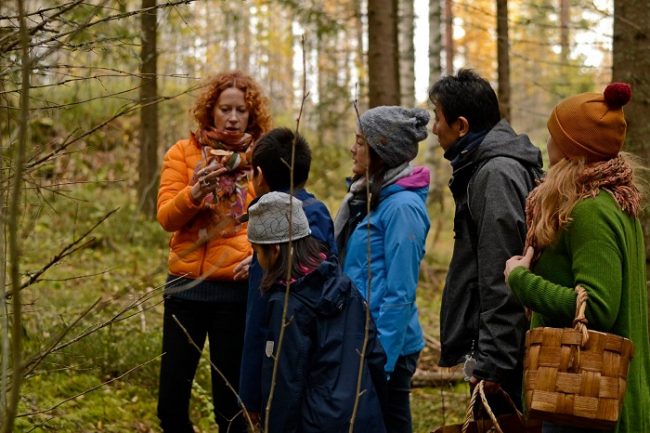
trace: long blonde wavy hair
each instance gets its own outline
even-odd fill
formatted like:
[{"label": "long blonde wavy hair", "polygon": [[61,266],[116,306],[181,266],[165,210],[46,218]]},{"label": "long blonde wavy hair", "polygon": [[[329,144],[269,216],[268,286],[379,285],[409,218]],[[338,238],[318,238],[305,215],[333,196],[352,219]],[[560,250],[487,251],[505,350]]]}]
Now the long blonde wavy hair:
[{"label": "long blonde wavy hair", "polygon": [[[555,240],[559,231],[571,222],[571,213],[578,202],[588,196],[595,196],[595,191],[585,190],[585,174],[589,171],[597,172],[599,167],[594,164],[587,164],[583,158],[575,159],[564,158],[550,167],[543,181],[530,194],[527,205],[527,221],[529,228],[527,243],[537,250],[551,245]],[[646,189],[639,176],[639,170],[644,169],[635,156],[625,152],[620,152],[619,157],[623,159],[622,164],[631,170],[631,189],[636,190],[637,204],[641,192]],[[635,213],[639,211],[630,212],[631,207],[626,209],[625,203],[618,203],[629,213]],[[595,163],[604,164],[609,162]]]}]

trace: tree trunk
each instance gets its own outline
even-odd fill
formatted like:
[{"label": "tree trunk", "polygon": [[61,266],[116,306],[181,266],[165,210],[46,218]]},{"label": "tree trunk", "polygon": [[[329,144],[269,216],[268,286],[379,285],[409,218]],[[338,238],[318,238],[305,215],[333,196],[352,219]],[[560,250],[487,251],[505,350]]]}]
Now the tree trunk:
[{"label": "tree trunk", "polygon": [[445,30],[444,34],[445,56],[446,61],[445,64],[445,70],[447,75],[452,75],[454,72],[454,67],[453,63],[454,57],[453,23],[453,7],[452,9],[453,1],[451,0],[445,0],[445,7],[444,11],[445,17]]},{"label": "tree trunk", "polygon": [[[647,141],[650,133],[650,125],[647,121],[650,117],[650,57],[647,53],[650,47],[650,13],[645,0],[614,0],[613,67],[612,75],[614,81],[626,81],[632,86],[633,95],[631,101],[624,109],[628,127],[626,141],[626,150],[634,153],[640,157],[642,165],[647,167],[650,162],[650,145]],[[641,221],[645,237],[646,258],[650,257],[650,211],[646,209],[641,216]],[[650,286],[648,286],[648,306],[650,309]]]},{"label": "tree trunk", "polygon": [[569,33],[570,11],[570,5],[569,0],[560,0],[560,44],[561,50],[560,55],[561,63],[565,66],[568,62],[570,49],[569,44]]},{"label": "tree trunk", "polygon": [[355,12],[355,23],[356,45],[355,65],[358,79],[358,85],[356,94],[352,96],[357,99],[357,105],[360,112],[364,112],[367,108],[367,57],[364,48],[364,30],[363,11],[362,0],[354,0]]},{"label": "tree trunk", "polygon": [[368,63],[369,85],[369,107],[384,105],[399,105],[400,101],[399,70],[399,61],[397,43],[397,0],[368,0]]},{"label": "tree trunk", "polygon": [[511,117],[510,108],[510,75],[509,52],[508,23],[508,5],[507,0],[497,0],[497,58],[498,80],[498,95],[501,113],[503,118],[510,121]]},{"label": "tree trunk", "polygon": [[[141,20],[142,43],[141,52],[140,127],[139,177],[137,187],[139,206],[144,215],[150,218],[155,218],[156,209],[158,178],[158,131],[157,78],[157,49],[156,42],[157,30],[156,25],[157,13],[155,8],[149,11],[142,13]],[[156,0],[142,0],[142,8],[156,7]]]},{"label": "tree trunk", "polygon": [[[20,270],[21,252],[18,225],[21,207],[21,196],[26,148],[29,137],[29,100],[31,65],[31,60],[29,56],[29,37],[23,0],[17,0],[17,6],[20,24],[21,70],[20,115],[18,127],[18,140],[14,149],[13,168],[11,183],[7,221],[10,285],[13,295],[11,301],[11,374],[11,389],[8,393],[0,422],[0,430],[4,433],[9,433],[13,431],[23,378],[22,357],[22,298],[20,288],[21,277]],[[2,302],[7,302],[3,297]]]},{"label": "tree trunk", "polygon": [[[650,57],[647,53],[650,49],[650,11],[645,0],[615,0],[614,5],[613,75],[613,81],[623,81],[629,83],[632,87],[632,98],[629,104],[625,106],[625,115],[628,125],[625,149],[638,155],[642,160],[642,164],[647,167],[650,162],[650,144],[648,140],[650,133],[650,75]],[[646,239],[646,247],[647,257],[650,257],[650,215],[647,210],[642,216],[642,222]]]},{"label": "tree trunk", "polygon": [[441,54],[443,49],[442,44],[442,15],[441,0],[430,0],[429,3],[429,83],[432,84],[438,81],[442,73]]},{"label": "tree trunk", "polygon": [[[5,219],[0,219],[0,341],[0,420],[6,419],[5,414],[9,385],[9,319],[10,315],[8,302],[6,302],[7,265],[8,261],[7,246],[7,223]],[[2,133],[0,140],[0,173],[9,173],[11,168],[8,156],[11,139]],[[9,193],[7,182],[0,182],[0,213],[6,216],[8,211]],[[0,104],[6,107],[15,108],[5,93],[5,80],[0,80]],[[9,131],[16,123],[8,116],[2,116],[3,123],[1,131]],[[0,421],[0,430],[2,430],[2,421]]]},{"label": "tree trunk", "polygon": [[248,7],[242,7],[237,19],[235,32],[236,36],[236,43],[237,49],[235,54],[236,56],[236,68],[248,74],[250,67],[251,48],[250,13]]},{"label": "tree trunk", "polygon": [[399,79],[401,96],[400,101],[401,105],[409,107],[414,107],[416,102],[415,99],[415,57],[414,34],[414,0],[398,0],[399,11],[398,26],[398,47],[400,72]]},{"label": "tree trunk", "polygon": [[[425,160],[427,165],[431,171],[432,179],[430,185],[429,202],[438,204],[440,209],[444,209],[444,192],[447,186],[449,174],[449,164],[446,164],[442,156],[442,149],[438,146],[434,137],[430,135],[426,145]],[[439,80],[442,74],[441,54],[443,49],[442,44],[442,9],[441,0],[429,0],[429,83],[432,85]]]}]

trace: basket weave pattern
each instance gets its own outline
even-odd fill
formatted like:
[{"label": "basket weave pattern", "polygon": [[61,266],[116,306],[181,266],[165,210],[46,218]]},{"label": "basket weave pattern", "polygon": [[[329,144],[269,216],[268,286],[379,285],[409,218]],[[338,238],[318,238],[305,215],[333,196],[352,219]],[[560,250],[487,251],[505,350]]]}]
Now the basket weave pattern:
[{"label": "basket weave pattern", "polygon": [[534,328],[527,332],[525,344],[526,349],[524,372],[525,401],[529,416],[560,424],[586,428],[609,429],[615,426],[620,414],[621,407],[625,394],[628,369],[634,350],[632,342],[628,339],[613,334],[587,330],[585,326],[584,307],[586,300],[586,293],[583,288],[579,287],[578,303],[575,322],[576,328]]}]

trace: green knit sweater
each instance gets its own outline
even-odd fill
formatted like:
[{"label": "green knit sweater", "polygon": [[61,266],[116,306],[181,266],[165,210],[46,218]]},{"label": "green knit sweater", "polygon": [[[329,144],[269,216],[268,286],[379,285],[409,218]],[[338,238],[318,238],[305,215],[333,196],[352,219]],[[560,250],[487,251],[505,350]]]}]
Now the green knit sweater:
[{"label": "green knit sweater", "polygon": [[601,191],[596,198],[583,200],[577,204],[571,214],[572,222],[560,232],[557,241],[551,246],[544,249],[532,272],[522,267],[514,268],[508,279],[508,284],[521,303],[534,310],[531,326],[570,327],[574,316],[576,301],[575,286],[581,284],[588,293],[586,313],[589,329],[609,332],[624,336],[632,340],[635,346],[635,353],[630,366],[623,410],[615,432],[626,433],[650,433],[650,359],[645,251],[640,221],[623,212],[609,192]]}]

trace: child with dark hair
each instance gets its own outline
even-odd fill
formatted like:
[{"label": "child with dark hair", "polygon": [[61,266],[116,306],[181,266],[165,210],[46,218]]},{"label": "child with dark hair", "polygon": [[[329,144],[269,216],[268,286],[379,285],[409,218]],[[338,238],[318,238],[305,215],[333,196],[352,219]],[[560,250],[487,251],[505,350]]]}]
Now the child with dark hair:
[{"label": "child with dark hair", "polygon": [[[363,348],[367,305],[349,278],[342,273],[336,259],[325,254],[321,243],[310,236],[310,227],[301,201],[283,192],[271,192],[264,195],[249,208],[248,238],[264,271],[262,289],[268,300],[263,322],[267,329],[261,378],[262,402],[265,406],[272,397],[267,433],[314,432],[343,432],[348,430],[356,397],[360,401],[353,429],[362,432],[385,432],[376,384],[380,385],[384,379],[383,366],[386,358],[377,338],[377,332],[373,322],[369,321],[366,357],[363,368],[360,392],[357,397],[356,388],[360,365],[359,358]],[[273,367],[276,357],[278,364],[273,390],[271,388]],[[282,327],[285,331],[281,349],[277,346]],[[288,296],[286,314],[283,319],[285,296]],[[287,295],[287,280],[290,269],[290,287]],[[293,249],[293,258],[289,257],[290,242]]]},{"label": "child with dark hair", "polygon": [[[293,131],[287,128],[275,128],[260,138],[252,153],[253,181],[256,194],[260,197],[271,191],[289,192],[291,181],[291,172],[290,168],[292,148],[295,146],[293,170],[294,182],[293,196],[300,200],[308,221],[313,240],[321,243],[324,250],[331,254],[336,254],[336,244],[334,239],[332,219],[325,205],[306,190],[304,186],[308,178],[311,161],[311,153],[308,143],[299,133],[296,137]],[[257,256],[253,254],[248,268],[249,280],[246,326],[240,378],[240,396],[246,408],[255,418],[261,409],[261,389],[260,384],[266,329],[262,321],[267,305],[267,296],[260,289],[262,283],[263,271]]]}]

